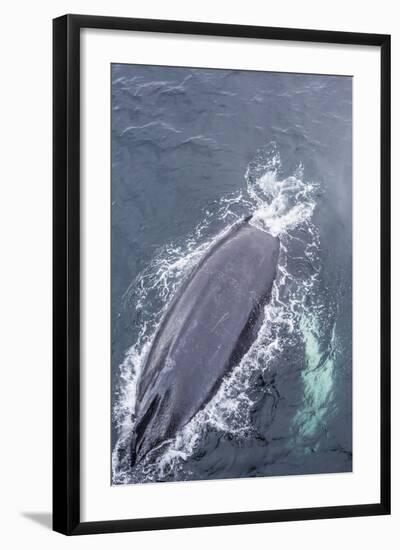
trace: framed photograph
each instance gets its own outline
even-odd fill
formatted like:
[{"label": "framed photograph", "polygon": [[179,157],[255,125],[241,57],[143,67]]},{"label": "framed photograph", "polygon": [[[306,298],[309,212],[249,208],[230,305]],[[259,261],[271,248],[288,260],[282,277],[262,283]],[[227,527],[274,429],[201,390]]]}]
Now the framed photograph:
[{"label": "framed photograph", "polygon": [[73,15],[54,19],[54,530],[68,535],[390,514],[390,35]]}]

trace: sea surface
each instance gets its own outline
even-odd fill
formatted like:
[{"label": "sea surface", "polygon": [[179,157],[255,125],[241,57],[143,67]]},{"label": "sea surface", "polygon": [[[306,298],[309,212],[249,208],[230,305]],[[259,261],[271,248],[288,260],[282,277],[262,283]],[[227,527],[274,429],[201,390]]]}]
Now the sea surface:
[{"label": "sea surface", "polygon": [[[117,484],[343,472],[352,470],[352,77],[113,64],[111,69],[112,89],[112,373],[112,483]],[[159,323],[177,289],[220,235],[239,220],[252,214],[252,224],[280,238],[278,273],[258,336],[243,359],[224,379],[218,391],[180,433],[164,447],[162,453],[133,468],[130,461],[130,443],[135,420],[136,387],[144,361]]]}]

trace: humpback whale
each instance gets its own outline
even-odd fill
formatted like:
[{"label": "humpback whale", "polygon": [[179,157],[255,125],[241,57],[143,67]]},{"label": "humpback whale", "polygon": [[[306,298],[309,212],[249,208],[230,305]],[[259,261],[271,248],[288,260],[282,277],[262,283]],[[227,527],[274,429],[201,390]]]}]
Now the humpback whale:
[{"label": "humpback whale", "polygon": [[131,466],[139,463],[153,450],[172,438],[200,411],[216,392],[225,374],[238,364],[253,342],[263,319],[264,306],[269,300],[276,273],[279,251],[279,239],[252,225],[250,216],[234,225],[205,255],[176,292],[160,324],[144,363],[137,387],[135,419],[131,447]]}]

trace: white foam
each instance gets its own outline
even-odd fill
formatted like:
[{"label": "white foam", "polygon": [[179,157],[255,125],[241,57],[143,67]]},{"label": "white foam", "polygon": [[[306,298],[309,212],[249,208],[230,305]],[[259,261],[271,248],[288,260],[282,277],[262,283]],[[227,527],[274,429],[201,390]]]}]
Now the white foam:
[{"label": "white foam", "polygon": [[[291,335],[300,335],[299,320],[306,314],[305,298],[312,290],[317,277],[317,271],[297,277],[289,269],[290,248],[295,241],[302,246],[303,256],[316,263],[319,241],[317,229],[312,223],[312,216],[316,205],[315,196],[319,184],[304,181],[303,168],[301,163],[290,177],[281,178],[281,158],[274,144],[270,144],[263,150],[258,151],[254,160],[250,163],[245,175],[245,189],[234,195],[221,198],[215,216],[206,210],[203,221],[181,247],[173,243],[164,247],[147,268],[132,284],[125,296],[137,311],[142,310],[148,300],[159,305],[156,312],[143,318],[139,338],[128,351],[120,369],[120,388],[114,416],[119,433],[119,439],[113,453],[113,483],[161,480],[173,473],[177,473],[184,462],[201,445],[202,437],[210,427],[240,437],[253,429],[250,417],[252,402],[249,393],[250,378],[256,372],[264,373],[284,347],[290,345]],[[232,372],[224,378],[218,391],[211,400],[173,440],[163,447],[163,452],[142,465],[139,472],[131,472],[129,466],[129,442],[134,422],[137,381],[146,355],[161,319],[177,287],[196,265],[207,250],[214,245],[244,215],[251,215],[251,224],[280,238],[281,243],[277,277],[274,283],[270,302],[266,305],[264,319],[256,339],[246,354]],[[215,219],[226,225],[214,238],[204,239]],[[305,230],[302,238],[294,231],[300,228]]]}]

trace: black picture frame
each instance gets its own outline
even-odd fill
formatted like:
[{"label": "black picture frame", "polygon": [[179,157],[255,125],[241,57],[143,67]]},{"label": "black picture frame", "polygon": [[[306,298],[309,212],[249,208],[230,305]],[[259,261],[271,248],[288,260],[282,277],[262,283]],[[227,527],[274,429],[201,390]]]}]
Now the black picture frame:
[{"label": "black picture frame", "polygon": [[[379,515],[390,514],[390,35],[340,32],[207,23],[79,15],[66,15],[53,20],[53,260],[53,530],[69,535],[257,523]],[[81,522],[80,517],[80,223],[80,31],[85,28],[109,29],[139,32],[143,31],[242,38],[251,38],[369,46],[379,46],[381,51],[381,171],[380,175],[381,211],[381,335],[380,393],[381,405],[380,477],[381,489],[380,502],[356,505],[228,513],[91,522]]]}]

